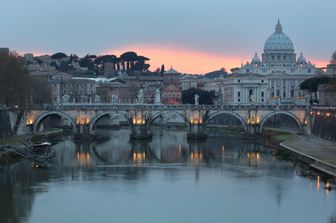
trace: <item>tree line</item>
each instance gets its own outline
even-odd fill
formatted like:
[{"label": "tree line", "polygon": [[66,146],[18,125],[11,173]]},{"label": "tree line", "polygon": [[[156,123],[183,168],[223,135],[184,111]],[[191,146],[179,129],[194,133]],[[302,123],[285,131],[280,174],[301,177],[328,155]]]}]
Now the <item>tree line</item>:
[{"label": "tree line", "polygon": [[72,55],[72,54],[68,57],[66,54],[61,52],[53,54],[50,59],[56,60],[60,60],[60,63],[53,62],[50,64],[60,71],[67,72],[73,70],[72,62],[76,62],[82,67],[86,67],[89,71],[93,71],[97,73],[102,70],[105,63],[111,63],[114,70],[121,71],[136,71],[145,72],[150,68],[150,64],[145,63],[151,59],[144,56],[139,55],[133,51],[129,51],[122,54],[118,57],[115,55],[105,55],[97,56],[88,54],[80,59],[77,55]]}]

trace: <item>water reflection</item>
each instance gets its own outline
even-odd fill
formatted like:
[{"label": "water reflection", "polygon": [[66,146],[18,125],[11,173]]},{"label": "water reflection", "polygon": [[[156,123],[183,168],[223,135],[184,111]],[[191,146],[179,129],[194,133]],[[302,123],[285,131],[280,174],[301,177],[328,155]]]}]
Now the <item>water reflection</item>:
[{"label": "water reflection", "polygon": [[[132,216],[119,214],[131,208],[139,221],[146,221],[145,210],[150,210],[163,216],[167,210],[178,212],[186,207],[190,212],[199,205],[203,205],[202,211],[208,216],[215,216],[211,220],[226,219],[237,222],[246,222],[251,220],[248,216],[233,214],[242,208],[252,215],[263,207],[266,222],[301,222],[301,215],[294,216],[292,210],[296,205],[295,200],[302,199],[308,202],[302,203],[301,210],[308,215],[318,212],[320,218],[311,217],[314,221],[305,220],[305,222],[327,222],[334,213],[333,202],[322,197],[327,193],[320,189],[320,178],[310,180],[297,177],[295,167],[290,163],[274,159],[273,151],[257,144],[243,142],[240,137],[224,135],[211,135],[206,142],[186,142],[186,132],[154,130],[153,140],[149,142],[128,142],[129,129],[121,129],[117,131],[104,131],[104,140],[93,143],[76,143],[68,139],[56,145],[56,156],[50,169],[42,170],[33,170],[28,163],[13,166],[0,169],[0,222],[44,222],[38,217],[47,215],[40,211],[41,206],[52,209],[56,204],[62,214],[47,216],[55,222],[93,222],[81,219],[78,215],[70,213],[67,218],[62,218],[63,213],[67,211],[60,203],[54,203],[59,197],[84,192],[75,198],[90,197],[90,210],[78,200],[78,213],[88,218],[96,212],[98,220],[102,212],[106,218],[118,221],[133,221]],[[180,220],[186,222],[203,222],[208,219],[173,218],[177,215],[166,216],[161,222],[175,222]],[[278,221],[270,218],[277,212],[281,213]],[[42,202],[39,198],[43,194],[52,196]],[[316,184],[313,192],[308,188],[309,184]],[[105,206],[112,210],[103,212]],[[158,203],[163,207],[155,208]],[[94,193],[103,193],[101,197]],[[332,190],[328,196],[334,194]]]}]

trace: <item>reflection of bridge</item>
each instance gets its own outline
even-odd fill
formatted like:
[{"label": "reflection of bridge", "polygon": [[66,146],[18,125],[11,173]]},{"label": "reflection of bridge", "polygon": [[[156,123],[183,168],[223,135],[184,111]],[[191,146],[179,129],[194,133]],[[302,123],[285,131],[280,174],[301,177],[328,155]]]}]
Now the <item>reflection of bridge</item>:
[{"label": "reflection of bridge", "polygon": [[153,123],[158,119],[168,115],[175,114],[183,119],[189,130],[190,137],[195,138],[204,137],[204,131],[211,120],[218,115],[225,114],[233,117],[240,121],[241,125],[245,131],[253,134],[261,132],[267,120],[276,115],[282,114],[295,121],[300,132],[303,132],[309,121],[308,117],[309,113],[309,107],[305,106],[283,105],[278,106],[254,105],[190,105],[170,106],[164,105],[130,104],[120,104],[116,105],[106,104],[65,104],[61,106],[50,106],[42,108],[32,108],[28,109],[21,124],[21,129],[26,125],[30,127],[30,131],[38,132],[44,119],[50,116],[58,116],[70,123],[75,133],[80,134],[86,133],[91,134],[95,134],[95,127],[98,121],[104,117],[108,116],[112,117],[117,114],[122,117],[128,122],[132,129],[132,138],[147,138],[150,134],[149,130]]}]

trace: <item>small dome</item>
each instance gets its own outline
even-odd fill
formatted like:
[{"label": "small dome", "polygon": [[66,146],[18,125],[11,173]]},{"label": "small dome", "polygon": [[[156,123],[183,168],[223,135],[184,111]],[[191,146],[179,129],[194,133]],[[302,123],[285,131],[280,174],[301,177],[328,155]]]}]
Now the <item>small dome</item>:
[{"label": "small dome", "polygon": [[169,74],[178,74],[178,72],[174,69],[173,69],[172,65],[171,68],[164,73]]},{"label": "small dome", "polygon": [[283,33],[282,28],[282,24],[281,26],[279,19],[277,23],[275,33],[272,34],[267,40],[264,46],[264,52],[275,51],[287,51],[294,52],[294,46],[291,40],[287,35]]},{"label": "small dome", "polygon": [[297,64],[300,65],[306,65],[307,63],[306,59],[305,58],[302,53],[301,53],[298,59],[297,60]]},{"label": "small dome", "polygon": [[258,56],[256,52],[255,54],[251,61],[251,64],[256,65],[257,65],[261,64],[261,60]]}]

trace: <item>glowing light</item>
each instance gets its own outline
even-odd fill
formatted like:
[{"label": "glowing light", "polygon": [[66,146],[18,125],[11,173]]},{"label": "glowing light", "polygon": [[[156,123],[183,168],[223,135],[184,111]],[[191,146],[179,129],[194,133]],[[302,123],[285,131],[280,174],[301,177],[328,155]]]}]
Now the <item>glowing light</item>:
[{"label": "glowing light", "polygon": [[79,115],[81,116],[78,116],[76,121],[77,125],[86,125],[90,123],[90,118],[87,116]]},{"label": "glowing light", "polygon": [[310,115],[313,115],[313,112],[311,110]]},{"label": "glowing light", "polygon": [[248,152],[247,154],[247,158],[249,162],[253,164],[258,165],[260,162],[261,157],[259,152]]},{"label": "glowing light", "polygon": [[142,117],[140,117],[136,116],[138,117],[133,117],[132,120],[133,124],[136,125],[141,125],[145,124],[145,119]]},{"label": "glowing light", "polygon": [[328,112],[326,114],[327,117],[330,117],[331,114]]},{"label": "glowing light", "polygon": [[193,163],[198,163],[202,161],[203,160],[203,156],[202,152],[193,151],[192,153],[191,151],[190,158]]},{"label": "glowing light", "polygon": [[321,112],[319,110],[316,114],[319,116],[320,114],[321,116]]},{"label": "glowing light", "polygon": [[33,119],[28,119],[26,123],[28,124],[26,125],[32,125],[33,123]]},{"label": "glowing light", "polygon": [[77,160],[78,161],[80,166],[84,166],[91,163],[91,154],[88,152],[77,152],[76,156]]},{"label": "glowing light", "polygon": [[248,124],[251,125],[259,125],[260,121],[260,118],[257,116],[251,116],[247,121]]},{"label": "glowing light", "polygon": [[146,157],[145,152],[139,152],[135,151],[132,156],[132,158],[133,156],[132,161],[137,162],[141,162],[145,161]]}]

